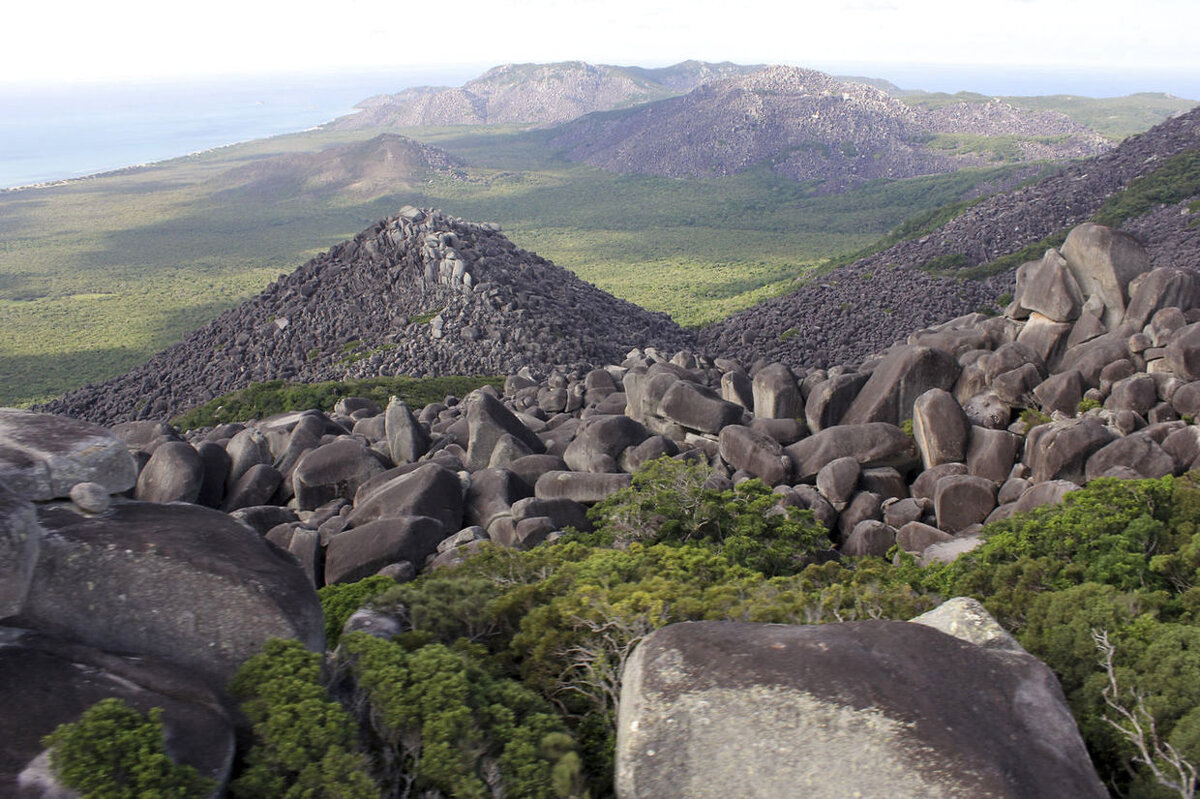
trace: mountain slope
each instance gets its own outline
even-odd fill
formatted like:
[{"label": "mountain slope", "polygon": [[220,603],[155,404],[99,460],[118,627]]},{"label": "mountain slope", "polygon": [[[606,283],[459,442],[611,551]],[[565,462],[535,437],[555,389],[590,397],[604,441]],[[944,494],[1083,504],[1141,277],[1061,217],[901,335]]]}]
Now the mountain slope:
[{"label": "mountain slope", "polygon": [[410,207],[324,253],[127,374],[101,384],[87,386],[45,406],[52,410],[107,424],[134,418],[165,418],[249,383],[282,378],[307,382],[381,375],[505,374],[525,366],[570,368],[621,361],[633,346],[655,345],[672,351],[693,344],[693,337],[661,314],[655,314],[607,294],[561,268],[512,244],[492,225],[480,225]]},{"label": "mountain slope", "polygon": [[[991,196],[967,208],[934,231],[909,239],[822,276],[820,282],[763,303],[708,328],[703,335],[707,351],[739,357],[767,357],[798,366],[850,362],[881,349],[915,329],[991,305],[1002,292],[1011,289],[1015,265],[983,281],[933,276],[921,268],[940,265],[977,266],[1030,246],[1032,258],[1041,254],[1038,242],[1092,217],[1109,200],[1141,176],[1150,176],[1169,159],[1193,155],[1200,161],[1200,112],[1199,108],[1126,140],[1111,152],[1070,166],[1034,184]],[[1125,221],[1124,229],[1146,235],[1152,263],[1200,269],[1200,183],[1183,183],[1191,193]]]},{"label": "mountain slope", "polygon": [[904,178],[997,162],[1074,158],[1098,154],[1111,146],[1104,138],[1057,113],[1023,111],[999,102],[963,103],[931,110],[915,108],[870,85],[843,82],[823,73],[792,67],[772,66],[748,74],[702,85],[688,94],[621,111],[591,115],[563,126],[553,143],[569,158],[611,171],[676,177],[729,175],[768,161],[777,172],[801,181],[818,180],[830,191],[878,178]]},{"label": "mountain slope", "polygon": [[496,67],[460,87],[417,87],[394,94],[371,97],[359,104],[360,112],[334,121],[330,126],[339,129],[498,124],[557,124],[594,111],[623,107],[686,92],[707,81],[743,73],[754,68],[725,63],[715,64],[691,61],[660,69],[595,65],[575,61],[546,64],[510,64]]},{"label": "mountain slope", "polygon": [[268,201],[285,200],[314,195],[335,195],[364,200],[401,191],[421,190],[429,179],[436,175],[455,175],[455,160],[442,150],[395,134],[382,134],[370,140],[331,147],[313,152],[290,153],[268,157],[231,169],[215,180],[220,188],[216,196],[224,199],[253,197]]}]

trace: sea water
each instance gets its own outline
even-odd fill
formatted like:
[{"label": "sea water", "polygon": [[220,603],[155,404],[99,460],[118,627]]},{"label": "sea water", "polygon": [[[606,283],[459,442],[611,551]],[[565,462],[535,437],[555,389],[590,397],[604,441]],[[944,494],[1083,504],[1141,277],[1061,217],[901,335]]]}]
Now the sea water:
[{"label": "sea water", "polygon": [[414,85],[458,85],[483,71],[478,65],[349,74],[233,77],[172,83],[94,84],[71,86],[17,86],[0,84],[0,189],[81,177],[129,166],[163,160],[242,141],[305,130],[351,112],[355,104],[371,95],[395,92]]}]

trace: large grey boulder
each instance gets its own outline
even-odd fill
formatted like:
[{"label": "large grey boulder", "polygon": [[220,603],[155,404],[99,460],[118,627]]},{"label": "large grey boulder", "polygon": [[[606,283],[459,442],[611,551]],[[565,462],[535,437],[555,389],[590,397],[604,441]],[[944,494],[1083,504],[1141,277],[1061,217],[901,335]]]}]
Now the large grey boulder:
[{"label": "large grey boulder", "polygon": [[35,501],[66,497],[75,484],[85,482],[98,483],[111,493],[120,493],[134,486],[137,476],[136,465],[124,442],[107,430],[95,424],[67,417],[0,407],[0,483],[24,498]]},{"label": "large grey boulder", "polygon": [[946,476],[937,482],[934,497],[935,511],[939,528],[947,533],[956,534],[975,524],[982,523],[996,506],[997,484],[987,478],[969,475]]},{"label": "large grey boulder", "polygon": [[838,424],[868,380],[870,375],[856,372],[836,375],[816,385],[809,394],[805,406],[805,419],[809,428],[815,432]]},{"label": "large grey boulder", "polygon": [[29,501],[11,492],[0,481],[0,619],[12,616],[20,611],[30,586],[37,558],[41,533],[38,527],[34,507]]},{"label": "large grey boulder", "polygon": [[948,390],[953,387],[961,371],[961,366],[953,356],[940,350],[922,346],[900,346],[889,354],[875,369],[841,420],[842,425],[882,422],[897,425],[912,416],[913,405],[919,396],[933,388]]},{"label": "large grey boulder", "polygon": [[1165,357],[1167,364],[1176,376],[1186,381],[1195,381],[1200,380],[1200,321],[1187,326],[1176,332],[1166,348]]},{"label": "large grey boulder", "polygon": [[378,519],[411,516],[425,516],[437,518],[442,524],[446,536],[462,528],[464,505],[462,484],[456,474],[435,463],[425,463],[380,485],[370,492],[356,497],[356,504],[348,519],[352,526],[361,526]]},{"label": "large grey boulder", "polygon": [[1016,435],[1006,430],[995,430],[972,426],[966,460],[969,474],[984,477],[999,485],[1007,480],[1019,451],[1020,441]]},{"label": "large grey boulder", "polygon": [[385,431],[388,447],[393,462],[397,465],[414,462],[428,451],[431,441],[429,434],[413,415],[408,405],[402,399],[392,396],[384,413]]},{"label": "large grey boulder", "polygon": [[741,423],[745,412],[741,406],[724,400],[717,393],[702,385],[685,380],[677,380],[671,384],[661,399],[658,409],[659,414],[685,428],[716,435],[727,425]]},{"label": "large grey boulder", "polygon": [[754,373],[752,387],[755,417],[777,419],[798,418],[804,416],[804,404],[799,387],[791,371],[785,364],[773,363],[762,368]]},{"label": "large grey boulder", "polygon": [[1036,312],[1054,322],[1068,322],[1077,319],[1084,303],[1084,297],[1076,280],[1068,268],[1066,260],[1057,250],[1050,248],[1041,260],[1022,264],[1017,271],[1014,299],[1017,304],[1028,311]]},{"label": "large grey boulder", "polygon": [[0,707],[5,708],[0,717],[0,795],[7,797],[77,796],[73,793],[55,793],[60,788],[49,770],[42,739],[61,724],[75,721],[90,707],[103,699],[118,698],[144,714],[161,707],[166,752],[174,761],[194,767],[203,775],[223,783],[230,773],[235,749],[234,726],[223,707],[217,691],[174,663],[144,656],[128,657],[26,631],[0,627]]},{"label": "large grey boulder", "polygon": [[466,398],[466,416],[469,428],[468,459],[466,465],[469,471],[489,467],[493,450],[503,435],[507,433],[520,440],[534,454],[544,453],[546,449],[541,439],[527,427],[495,397],[485,391],[475,391]]},{"label": "large grey boulder", "polygon": [[618,459],[625,449],[639,444],[651,436],[642,423],[623,415],[600,415],[586,419],[573,440],[564,450],[563,459],[571,470],[585,472],[615,472],[620,470]]},{"label": "large grey boulder", "polygon": [[83,516],[65,505],[40,508],[37,518],[44,531],[30,589],[15,623],[100,648],[157,657],[200,672],[223,688],[239,665],[272,637],[297,638],[314,652],[323,649],[323,614],[313,587],[292,557],[265,542],[259,534],[222,513],[195,505],[131,502],[115,505],[103,515]]},{"label": "large grey boulder", "polygon": [[701,622],[670,625],[651,634],[636,649],[624,671],[618,721],[616,791],[622,799],[658,798],[803,797],[810,799],[843,799],[847,797],[1010,797],[1016,799],[1106,798],[1107,791],[1096,775],[1054,674],[1033,656],[979,647],[924,625],[905,622],[871,621],[813,626],[756,625],[736,622]]},{"label": "large grey boulder", "polygon": [[360,580],[377,572],[386,565],[402,561],[408,561],[419,566],[425,563],[425,559],[436,552],[438,543],[447,536],[440,520],[424,516],[405,516],[384,518],[340,533],[332,537],[326,547],[324,578],[325,585]]},{"label": "large grey boulder", "polygon": [[384,471],[383,464],[356,438],[342,438],[307,451],[297,463],[292,473],[293,492],[300,510],[313,510],[338,497],[352,501],[359,488],[368,480]]},{"label": "large grey boulder", "polygon": [[517,501],[530,496],[532,492],[530,486],[513,472],[503,468],[488,468],[473,473],[466,497],[464,523],[486,528],[498,517],[510,513],[511,506]]},{"label": "large grey boulder", "polygon": [[255,465],[272,465],[274,461],[267,437],[260,431],[254,428],[246,428],[235,434],[228,442],[225,448],[230,460],[230,467],[227,474],[227,491],[231,489],[244,474]]},{"label": "large grey boulder", "polygon": [[1083,378],[1079,371],[1073,369],[1052,375],[1034,388],[1032,393],[1042,410],[1048,413],[1054,411],[1070,414],[1075,413],[1086,389]]},{"label": "large grey boulder", "polygon": [[154,502],[196,502],[204,481],[204,464],[199,454],[190,444],[180,441],[168,441],[156,448],[139,475],[134,494],[135,499]]},{"label": "large grey boulder", "polygon": [[630,474],[620,473],[579,473],[567,471],[551,471],[542,475],[535,484],[535,496],[540,499],[569,499],[585,505],[593,504],[622,489],[631,486]]},{"label": "large grey boulder", "polygon": [[1008,631],[1003,628],[978,600],[968,597],[953,597],[935,608],[910,620],[910,622],[928,626],[959,639],[987,649],[1021,653],[1026,651]]},{"label": "large grey boulder", "polygon": [[1035,484],[1054,480],[1066,480],[1079,484],[1085,482],[1085,470],[1088,459],[1097,451],[1112,441],[1116,436],[1112,431],[1093,419],[1085,417],[1078,419],[1041,425],[1030,431],[1026,436],[1024,462],[1032,469],[1030,478]]},{"label": "large grey boulder", "polygon": [[942,463],[964,461],[971,429],[969,420],[954,396],[944,389],[933,388],[919,396],[913,406],[913,436],[921,455],[923,464],[926,469]]},{"label": "large grey boulder", "polygon": [[762,480],[768,485],[776,485],[785,481],[791,470],[791,461],[783,452],[783,448],[777,441],[762,433],[741,425],[729,425],[722,429],[719,439],[719,453],[724,460],[735,468],[743,470]]},{"label": "large grey boulder", "polygon": [[1085,469],[1085,476],[1088,481],[1105,476],[1119,476],[1115,469],[1130,469],[1143,478],[1158,478],[1175,472],[1175,459],[1163,449],[1153,438],[1145,434],[1136,434],[1120,438],[1104,446],[1088,458]]},{"label": "large grey boulder", "polygon": [[896,425],[880,422],[854,425],[839,425],[820,431],[785,448],[785,452],[793,462],[793,476],[800,481],[812,481],[823,466],[840,457],[854,457],[863,467],[892,466],[904,473],[920,464],[920,457],[913,441]]},{"label": "large grey boulder", "polygon": [[1104,308],[1101,319],[1110,330],[1123,322],[1128,296],[1128,285],[1132,279],[1150,269],[1150,261],[1145,249],[1129,234],[1092,223],[1084,223],[1071,230],[1061,249],[1062,256],[1085,297],[1099,299]]},{"label": "large grey boulder", "polygon": [[1165,267],[1151,270],[1135,278],[1129,286],[1129,303],[1124,321],[1136,328],[1143,328],[1161,309],[1172,308],[1187,310],[1195,307],[1200,298],[1200,289],[1194,273],[1174,268]]}]

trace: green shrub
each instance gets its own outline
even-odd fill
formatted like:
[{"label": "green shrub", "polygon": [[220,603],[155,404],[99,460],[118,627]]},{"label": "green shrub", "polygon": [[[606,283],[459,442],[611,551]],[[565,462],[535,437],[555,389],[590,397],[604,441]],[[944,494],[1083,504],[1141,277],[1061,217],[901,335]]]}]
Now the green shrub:
[{"label": "green shrub", "polygon": [[341,666],[350,672],[363,709],[363,720],[372,730],[388,754],[376,760],[376,771],[389,794],[406,795],[415,790],[419,796],[434,789],[447,796],[481,799],[499,794],[540,799],[580,795],[580,762],[572,739],[549,703],[516,681],[498,675],[482,647],[460,640],[450,647],[436,642],[409,651],[400,644],[353,632],[344,638]]},{"label": "green shrub", "polygon": [[165,752],[161,708],[152,708],[147,718],[119,698],[107,698],[93,705],[75,722],[62,724],[42,740],[50,750],[50,766],[62,784],[89,799],[132,799],[149,796],[182,799],[208,796],[216,786],[215,781],[201,777],[193,767],[174,763]]},{"label": "green shrub", "polygon": [[1103,407],[1101,402],[1092,398],[1082,398],[1078,404],[1077,409],[1077,414],[1081,415],[1089,411]]},{"label": "green shrub", "polygon": [[326,649],[334,649],[338,644],[342,629],[351,615],[369,601],[396,584],[395,580],[385,576],[374,575],[354,583],[342,583],[327,585],[318,589],[318,595],[324,612],[326,645]]},{"label": "green shrub", "polygon": [[380,795],[367,770],[367,761],[360,752],[356,728],[352,717],[326,693],[321,680],[322,655],[308,651],[296,640],[270,639],[262,652],[246,661],[230,684],[230,693],[242,702],[241,708],[252,728],[255,742],[246,757],[242,773],[230,786],[234,797],[284,797],[288,799],[308,799],[312,797],[336,797],[340,799],[366,799]]}]

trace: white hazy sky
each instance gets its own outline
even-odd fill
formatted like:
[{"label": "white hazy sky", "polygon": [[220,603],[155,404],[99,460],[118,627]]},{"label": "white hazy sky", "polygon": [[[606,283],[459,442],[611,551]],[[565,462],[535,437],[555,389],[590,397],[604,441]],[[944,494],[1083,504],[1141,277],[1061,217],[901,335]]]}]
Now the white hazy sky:
[{"label": "white hazy sky", "polygon": [[1066,69],[1153,70],[1200,76],[1200,0],[845,0],[768,2],[764,0],[521,0],[458,0],[423,2],[408,0],[287,0],[201,0],[192,3],[167,0],[10,0],[0,12],[0,83],[32,84],[181,78],[213,75],[383,69],[577,59],[594,62],[659,66],[690,58],[754,63],[774,62],[816,66],[912,63],[1057,67]]}]

